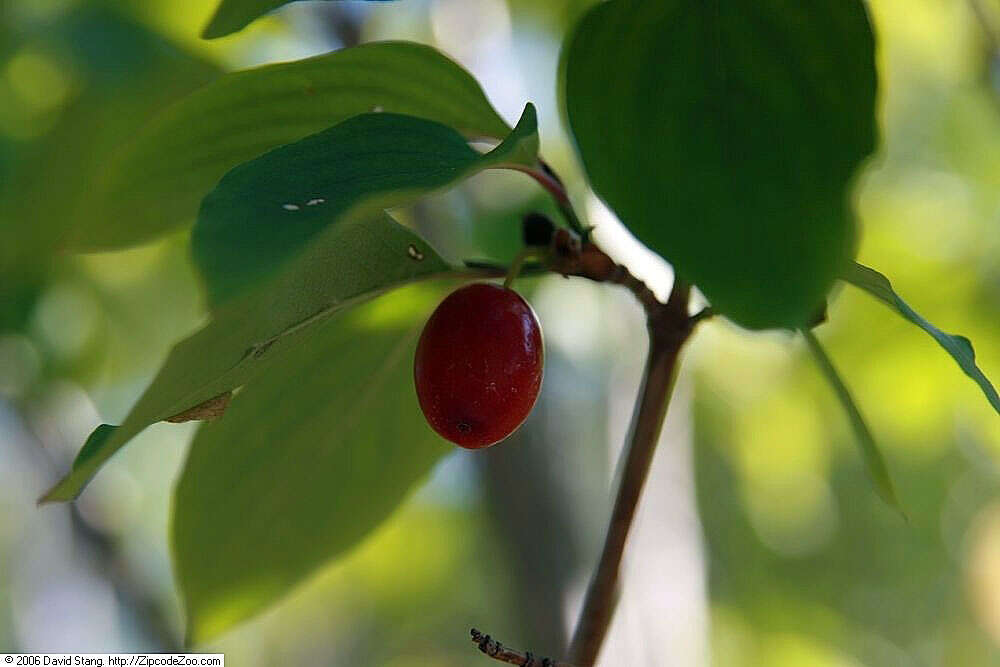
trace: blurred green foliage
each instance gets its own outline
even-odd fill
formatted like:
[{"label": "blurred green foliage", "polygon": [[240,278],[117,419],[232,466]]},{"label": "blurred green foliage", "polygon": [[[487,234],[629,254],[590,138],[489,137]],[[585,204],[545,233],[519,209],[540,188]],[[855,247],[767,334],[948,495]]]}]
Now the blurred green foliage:
[{"label": "blurred green foliage", "polygon": [[16,161],[4,180],[0,196],[4,226],[16,233],[18,244],[5,244],[0,254],[0,276],[41,270],[67,237],[83,233],[75,230],[81,202],[115,150],[165,105],[216,76],[218,69],[119,12],[98,6],[83,6],[28,26],[10,40],[15,51],[5,68],[8,91],[4,105],[7,134],[18,140]]},{"label": "blurred green foliage", "polygon": [[[817,330],[882,444],[912,524],[904,524],[871,493],[843,415],[801,345],[777,334],[748,334],[716,321],[703,326],[684,359],[694,393],[696,475],[712,623],[710,641],[715,665],[775,667],[845,665],[1000,665],[1000,506],[997,502],[1000,423],[979,392],[930,338],[863,293],[846,288],[831,300],[829,323]],[[70,617],[30,615],[54,569],[28,577],[20,567],[50,516],[70,517],[68,508],[35,510],[34,497],[61,473],[98,417],[117,422],[153,374],[171,344],[201,324],[204,314],[184,232],[130,251],[79,256],[53,252],[73,219],[63,215],[116,136],[139,126],[151,111],[229,66],[282,57],[277,49],[323,19],[305,4],[260,21],[246,34],[200,47],[195,37],[213,8],[209,2],[90,3],[13,0],[0,6],[0,314],[1,470],[16,470],[18,434],[7,409],[30,431],[39,472],[0,480],[0,649],[37,649],[26,626],[61,619],[53,632],[65,634]],[[863,232],[860,260],[883,270],[910,305],[944,330],[961,332],[975,342],[979,366],[994,379],[1000,372],[1000,103],[983,70],[997,55],[967,3],[944,0],[872,0],[880,80],[879,113],[884,144],[859,181],[855,200]],[[539,642],[525,609],[533,588],[518,581],[525,551],[557,548],[519,522],[495,520],[504,492],[479,493],[479,472],[462,456],[434,472],[431,483],[363,543],[265,615],[208,645],[238,664],[285,664],[318,658],[332,665],[469,665],[479,659],[465,636],[469,625],[481,625],[514,646]],[[642,345],[642,324],[628,320],[608,289],[588,301],[553,277],[538,289],[588,325],[567,327],[543,318],[548,343],[564,369],[546,378],[549,401],[568,400],[571,409],[532,422],[504,456],[530,451],[538,483],[571,497],[566,542],[592,552],[593,542],[573,535],[599,533],[603,520],[605,462],[574,428],[595,441],[621,439],[605,420],[624,408],[609,399],[635,386],[597,381],[615,373],[621,356]],[[177,649],[182,627],[165,545],[168,494],[192,430],[171,425],[151,428],[83,497],[73,520],[112,543],[115,601],[143,591],[153,604],[129,609],[120,629],[124,649]],[[512,176],[490,181],[480,176],[459,191],[435,197],[398,216],[427,235],[449,260],[478,255],[507,260],[516,246],[518,214],[540,205],[523,181]],[[454,3],[391,3],[353,16],[366,39],[432,37],[436,19]],[[529,3],[510,2],[510,43],[555,45],[584,2]],[[587,569],[561,552],[550,558],[573,571],[559,581],[558,600]],[[504,87],[482,66],[477,72],[492,97],[503,97]],[[79,530],[65,557],[89,562]],[[547,154],[566,155],[561,138],[543,133]],[[533,65],[554,86],[555,61]],[[516,477],[518,499],[541,503],[523,490],[531,480]],[[152,634],[156,610],[168,619],[164,634]],[[980,2],[996,18],[995,3]]]}]

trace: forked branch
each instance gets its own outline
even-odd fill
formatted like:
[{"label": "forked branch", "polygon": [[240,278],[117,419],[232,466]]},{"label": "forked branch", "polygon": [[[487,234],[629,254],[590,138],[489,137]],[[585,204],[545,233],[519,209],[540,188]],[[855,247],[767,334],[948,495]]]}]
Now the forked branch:
[{"label": "forked branch", "polygon": [[[649,343],[647,362],[629,434],[618,469],[621,473],[600,559],[589,585],[569,649],[569,658],[575,667],[592,667],[597,660],[615,610],[619,586],[619,574],[625,546],[659,438],[674,384],[678,359],[681,349],[698,323],[712,316],[712,309],[705,309],[693,316],[689,315],[690,286],[677,278],[666,303],[659,301],[651,290],[624,266],[615,262],[583,233],[582,239],[567,229],[556,229],[552,237],[545,265],[551,270],[566,276],[579,276],[595,281],[622,285],[633,294],[645,310]],[[483,652],[497,660],[517,665],[569,667],[570,663],[555,662],[505,648],[498,642],[473,630],[471,635]],[[575,231],[582,228],[571,208],[560,179],[547,167],[534,177],[557,196],[557,200]]]}]

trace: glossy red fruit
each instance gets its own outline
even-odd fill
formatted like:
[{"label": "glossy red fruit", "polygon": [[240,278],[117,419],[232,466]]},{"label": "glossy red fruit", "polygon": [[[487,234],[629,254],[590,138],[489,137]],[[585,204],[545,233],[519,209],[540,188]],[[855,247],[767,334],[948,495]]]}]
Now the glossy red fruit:
[{"label": "glossy red fruit", "polygon": [[460,288],[448,296],[436,309],[425,326],[417,347],[414,371],[416,390],[420,405],[430,425],[443,437],[463,447],[475,449],[489,446],[506,438],[526,419],[537,399],[543,376],[543,346],[539,324],[530,306],[514,291],[494,284],[478,283]]}]

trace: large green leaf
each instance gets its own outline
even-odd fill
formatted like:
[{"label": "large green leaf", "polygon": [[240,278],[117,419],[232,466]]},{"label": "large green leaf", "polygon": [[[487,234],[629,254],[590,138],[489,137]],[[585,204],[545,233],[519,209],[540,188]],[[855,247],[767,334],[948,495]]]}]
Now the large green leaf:
[{"label": "large green leaf", "polygon": [[680,276],[701,288],[717,311],[750,328],[802,326],[815,313],[840,269],[852,256],[856,230],[845,192],[858,165],[874,149],[876,76],[872,33],[862,0],[817,0],[807,3],[767,0],[614,0],[593,7],[576,29],[563,52],[563,98],[570,127],[592,186],[641,240],[672,263]]},{"label": "large green leaf", "polygon": [[[212,39],[225,36],[238,31],[244,28],[257,18],[295,0],[222,0],[202,34],[204,39]],[[384,1],[382,0],[368,0],[372,1]]]},{"label": "large green leaf", "polygon": [[69,474],[41,498],[41,502],[73,500],[105,461],[150,424],[178,415],[252,381],[259,372],[273,363],[280,363],[298,346],[309,340],[316,326],[336,312],[404,283],[450,272],[449,268],[425,242],[384,215],[374,219],[350,219],[327,229],[306,248],[304,252],[268,282],[215,312],[209,324],[174,347],[158,374],[119,427],[103,425],[92,434],[74,462]]},{"label": "large green leaf", "polygon": [[308,342],[262,373],[255,382],[237,395],[223,419],[203,426],[195,439],[175,493],[172,530],[175,570],[187,611],[188,642],[197,643],[210,638],[265,608],[324,563],[357,543],[396,508],[411,488],[448,449],[427,425],[419,411],[412,380],[413,353],[420,329],[440,292],[415,285],[325,322]]},{"label": "large green leaf", "polygon": [[886,503],[903,514],[903,512],[885,461],[872,434],[846,386],[824,350],[810,330],[805,328],[801,331],[823,375],[830,385],[848,416],[852,425],[866,468],[878,494]]},{"label": "large green leaf", "polygon": [[533,166],[537,161],[538,140],[535,107],[528,105],[515,129],[499,146],[484,155],[472,149],[461,134],[442,124],[410,116],[387,113],[362,114],[295,143],[283,146],[230,171],[204,200],[192,236],[193,255],[207,283],[210,302],[217,305],[276,268],[316,234],[348,212],[379,210],[408,203],[420,196],[450,185],[482,169],[512,165]]},{"label": "large green leaf", "polygon": [[971,342],[963,336],[944,333],[916,312],[896,294],[889,280],[884,275],[873,269],[858,263],[851,263],[841,276],[844,280],[869,293],[893,309],[902,316],[925,331],[943,348],[951,355],[966,375],[976,382],[993,408],[1000,414],[1000,397],[992,384],[977,365],[975,359],[975,353]]},{"label": "large green leaf", "polygon": [[107,249],[139,243],[196,217],[200,201],[228,170],[279,146],[293,142],[358,114],[378,110],[422,117],[456,128],[465,138],[502,138],[510,129],[489,103],[477,82],[467,72],[433,48],[404,41],[367,44],[296,62],[276,64],[225,75],[164,111],[126,143],[127,134],[118,134],[121,151],[108,164],[101,178],[90,186],[92,195],[86,207],[81,207],[76,220],[79,232],[72,241],[77,249]]}]

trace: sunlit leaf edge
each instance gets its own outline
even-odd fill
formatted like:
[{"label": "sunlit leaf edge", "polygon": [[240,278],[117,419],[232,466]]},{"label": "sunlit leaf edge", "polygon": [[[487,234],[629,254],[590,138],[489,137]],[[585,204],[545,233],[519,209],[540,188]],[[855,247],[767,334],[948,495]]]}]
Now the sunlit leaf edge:
[{"label": "sunlit leaf edge", "polygon": [[976,382],[994,410],[1000,413],[1000,396],[995,388],[976,363],[974,350],[970,340],[964,336],[946,333],[936,327],[914,310],[895,292],[889,279],[878,271],[854,261],[842,274],[843,280],[867,292],[894,310],[903,317],[929,334],[943,349],[949,353],[966,375]]}]

